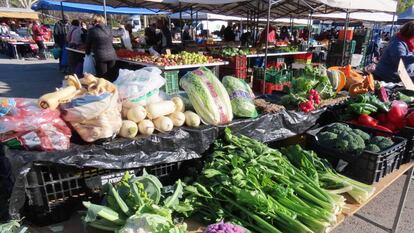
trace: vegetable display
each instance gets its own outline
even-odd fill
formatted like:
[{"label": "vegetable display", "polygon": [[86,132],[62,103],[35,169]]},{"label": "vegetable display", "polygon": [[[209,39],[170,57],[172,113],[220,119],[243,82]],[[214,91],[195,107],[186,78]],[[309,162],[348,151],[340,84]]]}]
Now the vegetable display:
[{"label": "vegetable display", "polygon": [[148,174],[144,171],[142,176],[136,177],[126,172],[120,182],[114,186],[108,182],[106,189],[106,193],[104,199],[104,205],[99,205],[88,202],[83,202],[83,205],[87,208],[87,212],[83,219],[88,225],[94,228],[107,231],[116,231],[120,233],[138,233],[142,232],[173,233],[186,233],[186,224],[181,224],[175,225],[172,218],[173,213],[179,213],[190,208],[189,206],[182,202],[180,202],[180,198],[183,193],[183,187],[180,180],[176,181],[175,190],[171,192],[164,188],[158,179],[154,176]]},{"label": "vegetable display", "polygon": [[232,110],[235,116],[244,117],[254,118],[258,116],[255,105],[253,100],[255,97],[251,89],[245,81],[231,76],[225,76],[222,81],[222,82],[228,93],[231,101]]},{"label": "vegetable display", "polygon": [[330,192],[320,187],[319,182],[309,177],[306,173],[292,165],[287,158],[276,149],[272,149],[259,142],[244,136],[237,137],[231,134],[230,130],[226,129],[225,142],[217,142],[210,162],[206,163],[202,173],[194,184],[185,188],[186,200],[192,204],[196,211],[210,221],[226,220],[240,224],[250,230],[256,232],[270,233],[291,232],[325,232],[330,226],[336,222],[336,214],[340,212],[344,202],[344,197]]},{"label": "vegetable display", "polygon": [[233,114],[229,95],[223,85],[213,73],[209,69],[202,67],[194,71],[188,72],[180,81],[180,85],[187,93],[193,106],[197,113],[205,123],[212,125],[218,125],[230,123],[233,118]]},{"label": "vegetable display", "polygon": [[[354,129],[345,124],[341,123],[335,123],[326,127],[320,132],[317,135],[319,143],[324,147],[334,149],[340,152],[344,152],[355,153],[356,155],[360,154],[365,150],[377,153],[385,150],[391,147],[395,144],[391,139],[387,137],[377,136],[373,136],[359,129]],[[377,146],[380,150],[378,151]]]},{"label": "vegetable display", "polygon": [[317,107],[321,102],[322,99],[328,99],[336,97],[336,88],[333,87],[330,80],[326,75],[324,68],[313,68],[308,66],[305,67],[303,75],[299,77],[292,79],[291,86],[290,88],[287,88],[288,94],[280,98],[280,103],[286,106],[298,106],[301,111],[306,112],[310,112],[317,108]]}]

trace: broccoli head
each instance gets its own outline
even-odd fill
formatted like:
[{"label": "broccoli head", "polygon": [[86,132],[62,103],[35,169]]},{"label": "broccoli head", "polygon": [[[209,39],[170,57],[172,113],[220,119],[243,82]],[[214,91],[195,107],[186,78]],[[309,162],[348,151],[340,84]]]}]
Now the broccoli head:
[{"label": "broccoli head", "polygon": [[377,153],[381,151],[381,148],[374,144],[370,144],[364,149],[371,152]]},{"label": "broccoli head", "polygon": [[381,136],[376,136],[374,137],[373,137],[370,143],[373,144],[377,145],[381,150],[385,150],[395,144],[394,143],[390,138]]},{"label": "broccoli head", "polygon": [[347,125],[342,123],[335,123],[331,125],[324,128],[324,131],[329,132],[335,133],[336,134],[340,134],[342,132],[348,132],[353,130]]},{"label": "broccoli head", "polygon": [[365,143],[363,138],[352,131],[349,132],[347,131],[346,131],[339,133],[335,144],[335,147],[339,150],[343,152],[350,152],[359,154],[363,151],[365,147]]},{"label": "broccoli head", "polygon": [[359,129],[353,129],[353,132],[360,136],[365,142],[368,142],[371,138],[371,136],[367,133]]},{"label": "broccoli head", "polygon": [[337,139],[338,135],[334,133],[330,132],[321,132],[317,134],[318,139],[321,145],[327,146],[330,147],[334,144],[336,139]]}]

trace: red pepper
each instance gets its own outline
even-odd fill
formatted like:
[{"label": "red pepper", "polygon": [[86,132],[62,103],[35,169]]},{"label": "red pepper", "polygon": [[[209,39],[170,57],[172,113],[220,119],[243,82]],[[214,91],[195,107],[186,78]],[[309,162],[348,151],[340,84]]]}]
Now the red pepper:
[{"label": "red pepper", "polygon": [[393,123],[389,122],[384,122],[386,123],[382,123],[381,126],[382,126],[392,131],[392,132],[396,131],[396,127]]},{"label": "red pepper", "polygon": [[392,133],[394,132],[389,129],[383,126],[379,125],[375,125],[375,126],[372,127],[374,128],[385,132]]},{"label": "red pepper", "polygon": [[378,122],[382,123],[386,123],[387,121],[387,115],[384,113],[380,113],[375,116],[375,117],[378,121]]},{"label": "red pepper", "polygon": [[372,127],[376,126],[378,123],[379,122],[375,119],[366,114],[361,114],[358,119],[358,123],[361,125],[365,126]]},{"label": "red pepper", "polygon": [[407,115],[406,120],[408,126],[413,127],[414,127],[414,112],[411,112],[411,113]]},{"label": "red pepper", "polygon": [[399,104],[393,104],[393,105],[390,110],[387,114],[387,120],[391,122],[397,124],[402,120],[403,120],[407,111],[407,107]]}]

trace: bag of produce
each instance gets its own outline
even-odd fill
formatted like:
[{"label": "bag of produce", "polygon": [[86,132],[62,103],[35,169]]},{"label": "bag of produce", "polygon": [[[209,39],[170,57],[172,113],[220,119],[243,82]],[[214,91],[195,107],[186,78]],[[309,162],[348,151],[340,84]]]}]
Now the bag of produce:
[{"label": "bag of produce", "polygon": [[254,95],[251,89],[245,81],[231,76],[225,76],[222,81],[222,82],[228,93],[231,101],[232,110],[235,116],[243,117],[254,118],[258,116],[254,102]]},{"label": "bag of produce", "polygon": [[68,103],[61,105],[63,112],[63,119],[71,124],[84,141],[89,142],[93,142],[97,140],[110,138],[118,134],[122,126],[121,109],[122,107],[119,101],[117,92],[113,93],[106,92],[97,95],[87,94],[73,99]]},{"label": "bag of produce", "polygon": [[186,91],[193,106],[197,113],[206,124],[217,125],[226,124],[231,122],[233,118],[233,114],[229,96],[223,85],[213,73],[209,69],[202,67],[198,69],[187,73],[180,81],[180,86]]},{"label": "bag of produce", "polygon": [[12,149],[22,149],[48,151],[57,150],[64,150],[69,148],[70,144],[71,130],[60,117],[60,112],[56,110],[38,108],[36,101],[23,99],[15,99],[15,108],[6,115],[0,118],[0,142]]},{"label": "bag of produce", "polygon": [[114,83],[117,87],[119,94],[119,96],[124,106],[132,104],[138,104],[144,106],[152,102],[156,102],[159,94],[159,90],[165,83],[165,79],[161,75],[162,71],[155,67],[146,67],[141,69],[133,71],[132,70],[122,69],[119,71],[119,75],[117,79]]}]

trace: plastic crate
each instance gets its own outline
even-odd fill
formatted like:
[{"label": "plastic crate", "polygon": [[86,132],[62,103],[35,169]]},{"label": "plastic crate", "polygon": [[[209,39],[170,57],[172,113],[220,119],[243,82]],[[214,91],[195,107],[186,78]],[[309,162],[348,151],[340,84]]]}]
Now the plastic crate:
[{"label": "plastic crate", "polygon": [[239,70],[240,69],[247,69],[247,57],[244,55],[238,55],[240,56],[226,57],[222,57],[222,59],[229,62],[229,64],[228,65],[220,66],[220,68],[229,69]]},{"label": "plastic crate", "polygon": [[375,153],[367,151],[363,151],[359,156],[351,153],[343,153],[333,149],[320,145],[317,139],[317,133],[321,131],[323,128],[307,131],[307,145],[319,155],[319,156],[327,158],[335,168],[337,166],[340,160],[345,161],[347,164],[341,173],[354,179],[368,184],[372,184],[379,181],[383,177],[391,173],[395,170],[399,169],[404,155],[406,143],[406,139],[373,129],[349,125],[353,128],[359,128],[372,135],[380,135],[392,137],[394,142],[397,143],[394,146],[379,153]]},{"label": "plastic crate", "polygon": [[[100,201],[102,186],[109,182],[114,183],[118,182],[122,177],[126,170],[132,174],[141,175],[144,168],[139,168],[124,170],[114,170],[91,168],[80,168],[58,164],[46,163],[35,163],[27,175],[25,180],[26,196],[26,201],[23,213],[30,221],[38,225],[47,225],[63,221],[69,219],[72,213],[77,210],[83,209],[82,201],[89,200]],[[146,171],[151,174],[157,176],[164,185],[172,184],[178,179],[186,175],[186,169],[190,167],[189,164],[196,160],[187,160],[189,161],[178,162],[152,166],[150,167],[145,167]]]},{"label": "plastic crate", "polygon": [[247,79],[247,69],[230,69],[223,67],[224,68],[220,68],[220,76],[222,77],[227,76],[231,76],[239,78],[244,80]]},{"label": "plastic crate", "polygon": [[414,128],[410,127],[405,127],[398,132],[397,135],[406,139],[407,141],[406,148],[403,159],[402,160],[402,164],[405,164],[411,162],[414,158]]},{"label": "plastic crate", "polygon": [[173,95],[179,92],[179,71],[164,71],[163,75],[166,82],[163,89],[165,93],[169,95]]}]

